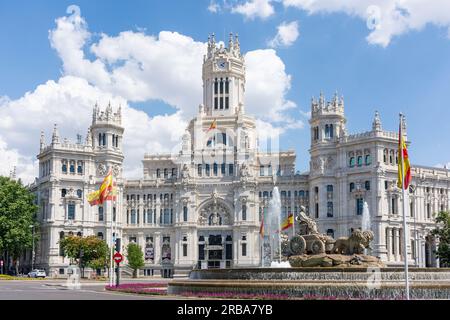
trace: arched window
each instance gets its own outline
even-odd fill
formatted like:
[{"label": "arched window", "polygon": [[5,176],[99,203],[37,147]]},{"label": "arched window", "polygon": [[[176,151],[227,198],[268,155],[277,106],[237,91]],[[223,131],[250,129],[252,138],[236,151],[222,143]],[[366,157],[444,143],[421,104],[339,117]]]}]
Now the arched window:
[{"label": "arched window", "polygon": [[355,165],[355,157],[350,157],[349,164],[350,167],[354,167]]},{"label": "arched window", "polygon": [[299,194],[299,197],[305,197],[305,191],[304,190],[300,190],[298,194]]},{"label": "arched window", "polygon": [[325,127],[325,137],[326,139],[330,138],[330,128],[328,124],[326,124]]},{"label": "arched window", "polygon": [[79,189],[78,188],[77,193],[78,198],[82,198],[82,191],[83,190]]},{"label": "arched window", "polygon": [[198,176],[202,176],[202,164],[198,164]]},{"label": "arched window", "polygon": [[83,172],[83,164],[80,160],[77,164],[77,172],[78,174],[82,174]]},{"label": "arched window", "polygon": [[244,203],[244,205],[242,205],[242,220],[245,221],[247,220],[247,207]]},{"label": "arched window", "polygon": [[359,167],[363,165],[363,158],[362,156],[358,156],[357,159],[357,166]]},{"label": "arched window", "polygon": [[160,173],[161,175],[160,169],[157,169],[156,172],[156,177],[159,178],[160,178]]},{"label": "arched window", "polygon": [[205,171],[207,176],[210,176],[210,164],[206,164],[205,167]]},{"label": "arched window", "polygon": [[365,165],[371,165],[371,155],[369,154],[368,153],[365,157]]},{"label": "arched window", "polygon": [[330,130],[329,128],[330,132],[330,138],[333,138],[334,136],[334,129],[333,124],[330,124]]},{"label": "arched window", "polygon": [[70,173],[75,173],[75,163],[74,161],[70,161],[70,165],[69,169]]},{"label": "arched window", "polygon": [[67,161],[64,160],[62,163],[62,171],[63,173],[67,173]]},{"label": "arched window", "polygon": [[98,232],[97,235],[98,238],[102,240],[103,240],[103,233],[102,232]]},{"label": "arched window", "polygon": [[217,176],[218,174],[218,167],[217,163],[214,163],[213,166],[213,172],[214,176]]},{"label": "arched window", "polygon": [[64,187],[62,190],[61,188],[61,197],[65,197],[67,193],[67,191]]},{"label": "arched window", "polygon": [[368,192],[370,189],[370,181],[365,181],[365,188]]},{"label": "arched window", "polygon": [[164,170],[164,178],[167,179],[168,177],[168,170],[166,167]]},{"label": "arched window", "polygon": [[350,183],[350,192],[353,192],[355,188],[355,184],[353,183],[354,182]]}]

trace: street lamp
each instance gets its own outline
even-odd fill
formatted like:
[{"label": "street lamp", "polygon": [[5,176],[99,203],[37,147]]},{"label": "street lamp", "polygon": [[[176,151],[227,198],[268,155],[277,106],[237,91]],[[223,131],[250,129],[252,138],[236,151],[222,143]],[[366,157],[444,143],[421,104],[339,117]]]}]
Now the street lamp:
[{"label": "street lamp", "polygon": [[35,231],[34,227],[35,227],[34,225],[30,225],[30,227],[32,230],[32,251],[31,264],[31,268],[32,266],[31,270],[34,270],[34,254],[35,256],[34,247],[34,231]]}]

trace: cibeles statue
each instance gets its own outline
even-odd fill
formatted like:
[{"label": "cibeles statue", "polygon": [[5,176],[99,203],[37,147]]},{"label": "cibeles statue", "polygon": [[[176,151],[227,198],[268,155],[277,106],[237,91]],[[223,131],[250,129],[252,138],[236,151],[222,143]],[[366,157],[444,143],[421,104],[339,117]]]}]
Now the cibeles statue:
[{"label": "cibeles statue", "polygon": [[368,230],[355,229],[349,237],[341,237],[336,240],[329,235],[320,233],[316,222],[306,214],[304,206],[300,206],[300,212],[295,218],[299,226],[297,234],[288,241],[287,248],[284,247],[283,254],[288,257],[291,266],[296,267],[334,267],[332,266],[347,267],[358,266],[367,267],[371,266],[378,267],[384,267],[383,263],[376,257],[364,255],[365,249],[370,248],[370,243],[374,238],[374,233]]},{"label": "cibeles statue", "polygon": [[312,219],[306,215],[306,208],[303,206],[301,206],[300,209],[300,213],[297,215],[296,220],[301,224],[305,224],[307,228],[306,234],[317,234],[319,233],[316,222]]}]

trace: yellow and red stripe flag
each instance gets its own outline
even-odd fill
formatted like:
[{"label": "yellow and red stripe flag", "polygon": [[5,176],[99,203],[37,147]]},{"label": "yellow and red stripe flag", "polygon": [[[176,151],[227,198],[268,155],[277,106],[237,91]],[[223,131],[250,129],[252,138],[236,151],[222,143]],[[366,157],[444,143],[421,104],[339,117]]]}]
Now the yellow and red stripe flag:
[{"label": "yellow and red stripe flag", "polygon": [[114,184],[112,175],[112,171],[110,170],[106,177],[104,179],[99,189],[89,194],[88,195],[88,201],[91,206],[99,204],[103,204],[104,201],[111,200],[115,200],[116,196],[116,192]]},{"label": "yellow and red stripe flag", "polygon": [[264,226],[264,215],[263,213],[261,223],[259,231],[260,236],[263,238],[264,236],[264,231],[265,233]]},{"label": "yellow and red stripe flag", "polygon": [[281,226],[281,231],[283,231],[293,226],[294,222],[294,217],[292,213],[288,215],[288,216],[283,222]]},{"label": "yellow and red stripe flag", "polygon": [[214,119],[209,128],[207,131],[208,133],[211,129],[212,130],[217,128],[217,121],[218,120]]},{"label": "yellow and red stripe flag", "polygon": [[398,187],[407,190],[409,185],[411,181],[411,171],[408,153],[402,130],[402,124],[400,121],[399,130],[398,156]]}]

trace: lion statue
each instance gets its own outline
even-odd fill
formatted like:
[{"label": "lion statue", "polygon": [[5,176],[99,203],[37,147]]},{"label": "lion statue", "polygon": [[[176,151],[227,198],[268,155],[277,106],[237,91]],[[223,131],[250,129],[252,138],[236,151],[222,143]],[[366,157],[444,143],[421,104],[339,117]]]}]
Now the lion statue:
[{"label": "lion statue", "polygon": [[359,229],[353,231],[350,237],[341,237],[337,239],[332,250],[332,253],[349,255],[356,254],[363,254],[365,249],[370,247],[370,243],[374,238],[374,234],[371,230],[363,231]]}]

